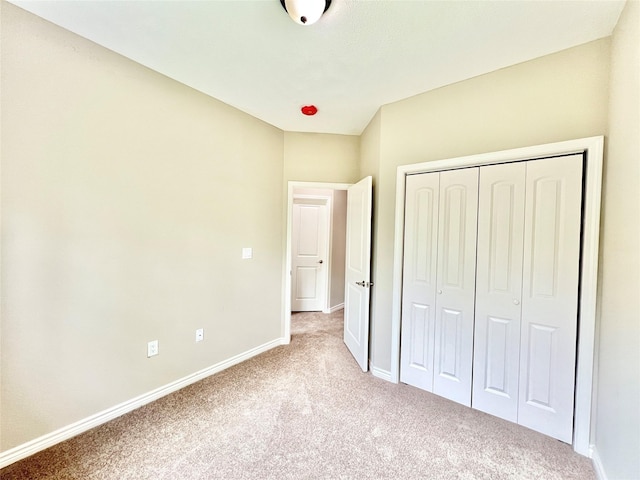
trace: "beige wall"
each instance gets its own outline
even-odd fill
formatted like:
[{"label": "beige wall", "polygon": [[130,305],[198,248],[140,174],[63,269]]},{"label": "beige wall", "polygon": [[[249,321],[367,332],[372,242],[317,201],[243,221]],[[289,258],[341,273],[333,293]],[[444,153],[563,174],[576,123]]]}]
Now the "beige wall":
[{"label": "beige wall", "polygon": [[330,292],[329,308],[334,308],[344,303],[345,291],[345,271],[346,249],[346,218],[347,196],[346,190],[332,190],[332,228],[331,265]]},{"label": "beige wall", "polygon": [[360,137],[360,152],[359,177],[363,178],[367,176],[371,176],[377,178],[379,172],[381,151],[380,150],[382,116],[380,108],[365,129]]},{"label": "beige wall", "polygon": [[337,183],[353,183],[358,180],[359,156],[359,136],[309,133],[284,132],[284,181],[303,181]]},{"label": "beige wall", "polygon": [[603,199],[600,323],[595,440],[596,450],[609,479],[640,478],[640,298],[638,294],[640,290],[640,3],[635,1],[627,3],[614,33],[612,43],[609,125]]},{"label": "beige wall", "polygon": [[396,168],[401,165],[605,134],[607,124],[610,39],[603,39],[432,91],[381,108],[380,164],[376,187],[374,284],[376,294],[372,309],[374,313],[372,360],[373,366],[388,372],[391,365],[391,312]]},{"label": "beige wall", "polygon": [[[283,210],[283,132],[3,2],[2,7],[2,198],[2,449],[8,449],[280,337]],[[156,338],[160,343],[160,356],[146,359],[146,343]],[[241,247],[254,247],[254,260],[241,260]],[[205,329],[205,342],[194,344],[194,334],[199,326]]]}]

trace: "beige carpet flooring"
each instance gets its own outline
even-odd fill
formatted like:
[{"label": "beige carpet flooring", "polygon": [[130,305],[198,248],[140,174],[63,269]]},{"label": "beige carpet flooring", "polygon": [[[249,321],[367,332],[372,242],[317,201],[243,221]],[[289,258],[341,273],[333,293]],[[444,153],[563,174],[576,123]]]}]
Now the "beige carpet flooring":
[{"label": "beige carpet flooring", "polygon": [[456,404],[406,385],[395,385],[361,372],[342,343],[342,311],[329,315],[304,313],[293,315],[291,345],[279,347],[6,468],[0,471],[1,479],[341,479],[595,479],[590,460],[574,453],[570,446],[527,429]]}]

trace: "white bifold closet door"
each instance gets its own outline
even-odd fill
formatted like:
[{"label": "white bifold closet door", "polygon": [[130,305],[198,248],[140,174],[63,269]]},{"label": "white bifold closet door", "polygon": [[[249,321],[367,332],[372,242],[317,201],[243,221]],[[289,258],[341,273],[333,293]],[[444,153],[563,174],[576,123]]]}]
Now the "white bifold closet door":
[{"label": "white bifold closet door", "polygon": [[401,381],[419,387],[468,406],[471,404],[471,393],[474,311],[478,168],[462,169],[407,177],[405,252],[403,291],[403,323],[401,337]]},{"label": "white bifold closet door", "polygon": [[479,190],[475,334],[473,393],[472,407],[517,423],[519,376],[523,251],[526,162],[483,166],[480,171]]},{"label": "white bifold closet door", "polygon": [[400,380],[458,402],[523,425],[568,443],[572,441],[577,330],[582,191],[582,154],[414,175],[406,177],[406,189]]},{"label": "white bifold closet door", "polygon": [[570,156],[527,162],[522,311],[518,423],[568,443],[572,443],[575,381],[575,367],[578,321],[578,301],[580,264],[583,159],[581,153]]},{"label": "white bifold closet door", "polygon": [[436,280],[438,233],[438,213],[440,172],[408,176],[406,180],[405,225],[403,275],[400,381],[428,391],[433,392],[434,334],[436,303]]},{"label": "white bifold closet door", "polygon": [[528,427],[568,443],[572,442],[574,397],[582,190],[582,155],[564,157],[485,167],[481,168],[479,185],[478,248],[473,395],[473,407]]},{"label": "white bifold closet door", "polygon": [[433,393],[465,405],[471,406],[475,284],[476,268],[476,253],[478,182],[478,167],[441,172],[439,209],[437,277],[434,359],[434,376]]}]

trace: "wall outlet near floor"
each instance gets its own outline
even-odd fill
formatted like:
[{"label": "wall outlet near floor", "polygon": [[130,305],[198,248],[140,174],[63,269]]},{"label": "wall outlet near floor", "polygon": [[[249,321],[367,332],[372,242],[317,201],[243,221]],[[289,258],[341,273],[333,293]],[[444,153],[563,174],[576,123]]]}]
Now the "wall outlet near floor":
[{"label": "wall outlet near floor", "polygon": [[204,337],[204,332],[203,328],[199,328],[201,329],[197,329],[195,333],[195,341],[198,342],[203,341]]},{"label": "wall outlet near floor", "polygon": [[158,340],[156,340],[148,342],[147,354],[148,358],[153,356],[158,355],[159,351],[159,347]]}]

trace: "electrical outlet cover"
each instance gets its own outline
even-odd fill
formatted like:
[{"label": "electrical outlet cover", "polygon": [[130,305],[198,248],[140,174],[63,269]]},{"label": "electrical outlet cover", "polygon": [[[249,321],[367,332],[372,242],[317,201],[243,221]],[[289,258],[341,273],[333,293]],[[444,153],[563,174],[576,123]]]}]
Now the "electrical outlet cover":
[{"label": "electrical outlet cover", "polygon": [[148,342],[147,356],[150,357],[157,355],[158,355],[159,351],[159,347],[158,340],[156,340]]}]

